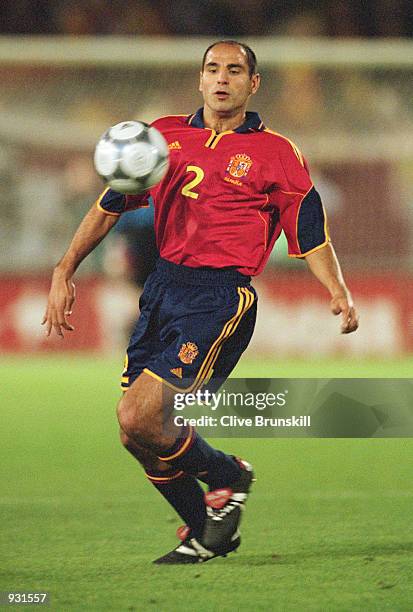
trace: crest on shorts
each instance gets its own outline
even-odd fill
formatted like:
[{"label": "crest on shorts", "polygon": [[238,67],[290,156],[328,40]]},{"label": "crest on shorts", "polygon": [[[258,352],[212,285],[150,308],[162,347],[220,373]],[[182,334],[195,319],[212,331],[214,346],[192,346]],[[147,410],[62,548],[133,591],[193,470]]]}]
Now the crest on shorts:
[{"label": "crest on shorts", "polygon": [[192,342],[185,342],[181,347],[178,356],[184,364],[192,364],[192,363],[198,355],[200,353],[196,344]]},{"label": "crest on shorts", "polygon": [[226,170],[232,176],[236,178],[240,178],[246,176],[253,163],[250,157],[242,152],[231,157]]}]

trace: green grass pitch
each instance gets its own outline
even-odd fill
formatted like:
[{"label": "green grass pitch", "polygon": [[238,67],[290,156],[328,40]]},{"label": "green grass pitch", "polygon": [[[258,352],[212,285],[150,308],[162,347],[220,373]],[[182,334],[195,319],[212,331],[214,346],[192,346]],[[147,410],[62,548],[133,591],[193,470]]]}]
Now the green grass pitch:
[{"label": "green grass pitch", "polygon": [[[219,447],[245,457],[254,464],[258,478],[247,506],[242,527],[243,543],[238,553],[200,565],[185,567],[160,567],[151,565],[151,560],[175,546],[175,528],[181,523],[144,477],[139,467],[119,445],[114,407],[119,396],[117,382],[119,362],[97,358],[3,359],[0,364],[2,442],[0,452],[1,484],[0,590],[50,591],[52,610],[214,611],[255,610],[297,611],[412,610],[413,592],[412,474],[413,470],[413,439],[288,439],[222,440]],[[355,367],[354,373],[346,361],[329,364],[320,362],[307,366],[301,363],[267,364],[242,363],[237,374],[253,376],[407,376],[412,360],[388,365],[369,363]]]}]

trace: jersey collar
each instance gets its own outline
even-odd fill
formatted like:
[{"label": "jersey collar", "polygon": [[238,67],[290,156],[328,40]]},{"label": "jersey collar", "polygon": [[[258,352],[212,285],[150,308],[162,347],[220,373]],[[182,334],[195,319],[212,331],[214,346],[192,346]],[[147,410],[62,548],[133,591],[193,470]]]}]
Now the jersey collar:
[{"label": "jersey collar", "polygon": [[[262,121],[258,114],[259,113],[247,111],[246,114],[246,119],[244,123],[233,131],[236,133],[245,133],[251,131],[259,131],[263,130],[265,126],[264,126]],[[203,107],[201,107],[196,113],[188,117],[188,124],[192,127],[203,128],[205,127],[203,119]]]}]

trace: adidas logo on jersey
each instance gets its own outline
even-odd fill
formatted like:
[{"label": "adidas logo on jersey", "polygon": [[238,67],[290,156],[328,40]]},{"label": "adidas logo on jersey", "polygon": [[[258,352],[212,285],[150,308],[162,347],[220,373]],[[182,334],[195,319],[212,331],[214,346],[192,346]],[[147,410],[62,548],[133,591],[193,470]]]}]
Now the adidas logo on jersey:
[{"label": "adidas logo on jersey", "polygon": [[179,141],[177,139],[176,141],[169,143],[168,148],[171,150],[181,150],[182,148],[182,147]]}]

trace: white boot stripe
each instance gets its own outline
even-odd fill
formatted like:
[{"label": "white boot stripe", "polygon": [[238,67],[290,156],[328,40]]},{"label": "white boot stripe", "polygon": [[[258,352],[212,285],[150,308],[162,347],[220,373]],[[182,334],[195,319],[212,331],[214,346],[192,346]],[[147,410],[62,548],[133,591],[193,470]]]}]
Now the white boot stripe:
[{"label": "white boot stripe", "polygon": [[247,498],[247,494],[245,493],[233,493],[231,496],[231,500],[234,501],[242,502],[246,500]]},{"label": "white boot stripe", "polygon": [[241,535],[239,530],[237,530],[233,535],[231,538],[231,541],[235,541],[236,539],[240,537],[240,535]]},{"label": "white boot stripe", "polygon": [[186,546],[182,544],[178,548],[174,549],[179,553],[191,556],[198,556],[198,553],[192,548]]},{"label": "white boot stripe", "polygon": [[204,558],[209,558],[215,556],[213,552],[206,549],[194,538],[193,539],[192,537],[190,541],[195,550],[198,555]]}]

